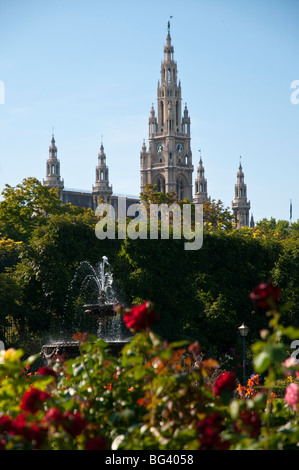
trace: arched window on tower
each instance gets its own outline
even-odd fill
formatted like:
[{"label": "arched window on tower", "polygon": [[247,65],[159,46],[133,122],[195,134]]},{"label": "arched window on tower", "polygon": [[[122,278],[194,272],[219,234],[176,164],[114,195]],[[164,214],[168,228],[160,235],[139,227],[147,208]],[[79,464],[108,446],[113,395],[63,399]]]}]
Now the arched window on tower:
[{"label": "arched window on tower", "polygon": [[179,201],[184,199],[184,186],[182,177],[179,177],[177,180],[177,193]]},{"label": "arched window on tower", "polygon": [[158,192],[166,193],[165,192],[165,180],[163,176],[161,175],[160,175],[157,180],[157,188]]},{"label": "arched window on tower", "polygon": [[167,74],[167,83],[170,84],[171,78],[171,73],[170,69],[168,69]]},{"label": "arched window on tower", "polygon": [[51,169],[51,174],[54,175],[55,173],[55,166],[56,165],[52,164]]}]

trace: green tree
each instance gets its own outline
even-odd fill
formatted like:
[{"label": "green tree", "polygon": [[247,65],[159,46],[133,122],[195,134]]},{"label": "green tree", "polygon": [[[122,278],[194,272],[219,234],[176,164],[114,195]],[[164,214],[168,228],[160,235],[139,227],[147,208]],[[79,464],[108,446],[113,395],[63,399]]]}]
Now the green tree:
[{"label": "green tree", "polygon": [[49,188],[43,185],[35,178],[30,177],[23,180],[21,184],[16,185],[16,187],[6,186],[2,193],[4,199],[0,203],[0,230],[3,235],[16,241],[28,241],[34,229],[39,226],[46,224],[49,215],[68,213],[76,215],[83,212],[85,210],[68,204],[64,205],[58,196],[58,191],[54,188]]},{"label": "green tree", "polygon": [[23,244],[20,261],[14,271],[14,278],[19,286],[22,308],[18,315],[15,315],[14,320],[21,342],[25,341],[29,331],[38,336],[49,335],[49,331],[59,329],[64,323],[69,330],[70,338],[72,334],[70,323],[64,318],[66,302],[70,285],[77,268],[82,261],[86,260],[93,264],[99,261],[104,254],[110,258],[117,247],[117,240],[98,240],[94,234],[96,219],[93,212],[87,210],[76,215],[70,214],[49,215],[45,223],[35,228],[27,244]]},{"label": "green tree", "polygon": [[281,254],[275,265],[272,275],[274,282],[281,287],[283,293],[282,302],[289,304],[289,308],[287,316],[282,316],[282,321],[297,327],[299,326],[299,238],[295,237],[287,238],[282,242],[282,247]]},{"label": "green tree", "polygon": [[214,200],[210,201],[203,201],[203,218],[206,226],[211,226],[214,230],[218,228],[229,230],[233,229],[233,224],[234,218],[229,209],[224,207],[223,203],[219,200],[217,201]]}]

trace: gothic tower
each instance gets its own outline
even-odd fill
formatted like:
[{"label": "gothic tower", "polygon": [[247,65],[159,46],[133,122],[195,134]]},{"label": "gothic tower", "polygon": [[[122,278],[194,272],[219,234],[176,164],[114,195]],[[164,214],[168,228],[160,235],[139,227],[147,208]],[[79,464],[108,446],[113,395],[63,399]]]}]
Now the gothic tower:
[{"label": "gothic tower", "polygon": [[103,201],[107,203],[111,203],[112,188],[109,184],[109,170],[106,164],[106,155],[104,151],[103,143],[101,143],[100,151],[98,155],[98,164],[96,168],[96,180],[95,184],[92,188],[93,204],[95,209],[99,203]]},{"label": "gothic tower", "polygon": [[237,182],[235,185],[235,198],[232,204],[232,209],[235,219],[237,229],[245,226],[249,226],[249,219],[250,201],[247,201],[247,188],[244,182],[244,172],[243,174],[241,163],[239,165],[239,170],[237,174]]},{"label": "gothic tower", "polygon": [[177,80],[177,65],[173,57],[174,53],[174,49],[171,43],[170,28],[170,24],[168,21],[168,32],[164,49],[164,60],[161,64],[161,81],[158,81],[157,96],[157,117],[155,114],[154,106],[152,106],[149,119],[149,147],[148,152],[144,142],[140,156],[141,192],[144,192],[146,184],[157,184],[157,189],[164,193],[172,191],[176,192],[180,200],[187,198],[191,203],[192,199],[192,176],[193,172],[192,155],[190,144],[190,119],[188,114],[188,110],[186,104],[182,118],[181,105],[181,84]]},{"label": "gothic tower", "polygon": [[195,181],[195,193],[193,202],[196,203],[201,203],[209,200],[207,192],[207,180],[205,177],[205,172],[201,156],[200,155],[199,167],[198,165],[197,172],[197,177]]},{"label": "gothic tower", "polygon": [[46,179],[42,181],[44,186],[59,188],[60,197],[62,197],[62,191],[64,187],[64,182],[61,178],[60,173],[60,163],[57,157],[57,149],[53,133],[52,136],[51,143],[49,147],[49,157],[46,164]]}]

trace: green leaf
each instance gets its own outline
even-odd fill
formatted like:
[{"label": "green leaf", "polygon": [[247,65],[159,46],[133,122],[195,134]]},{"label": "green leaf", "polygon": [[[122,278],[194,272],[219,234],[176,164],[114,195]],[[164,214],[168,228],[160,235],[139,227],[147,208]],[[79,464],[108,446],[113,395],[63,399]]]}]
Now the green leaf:
[{"label": "green leaf", "polygon": [[299,329],[291,326],[288,327],[283,329],[282,330],[282,334],[286,336],[291,339],[299,339]]},{"label": "green leaf", "polygon": [[141,365],[137,365],[134,369],[134,378],[135,380],[139,380],[145,376],[146,371],[145,367]]},{"label": "green leaf", "polygon": [[266,371],[269,367],[271,365],[272,359],[271,355],[265,350],[253,359],[253,361],[254,367],[257,373],[262,373]]},{"label": "green leaf", "polygon": [[233,400],[230,405],[230,411],[232,419],[236,420],[238,418],[239,414],[239,412],[240,404],[238,400]]},{"label": "green leaf", "polygon": [[189,342],[187,341],[175,341],[177,342],[172,342],[170,345],[170,347],[174,349],[177,348],[185,347],[185,346],[189,345]]}]

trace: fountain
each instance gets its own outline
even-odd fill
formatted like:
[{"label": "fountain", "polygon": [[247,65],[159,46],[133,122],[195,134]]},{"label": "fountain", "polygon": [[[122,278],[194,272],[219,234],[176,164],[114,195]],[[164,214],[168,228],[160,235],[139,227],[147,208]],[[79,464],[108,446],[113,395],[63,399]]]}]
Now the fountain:
[{"label": "fountain", "polygon": [[[84,314],[97,319],[97,337],[102,339],[109,344],[110,353],[114,355],[118,355],[123,347],[130,339],[122,339],[120,332],[120,320],[113,309],[116,302],[113,286],[113,281],[110,267],[107,257],[103,255],[99,268],[99,272],[87,262],[83,262],[80,266],[87,266],[90,272],[84,279],[82,285],[86,285],[91,281],[95,283],[97,291],[97,301],[93,303],[87,303],[83,305]],[[66,341],[62,340],[49,343],[42,346],[42,353],[49,365],[58,356],[64,359],[79,357],[79,341]]]}]

